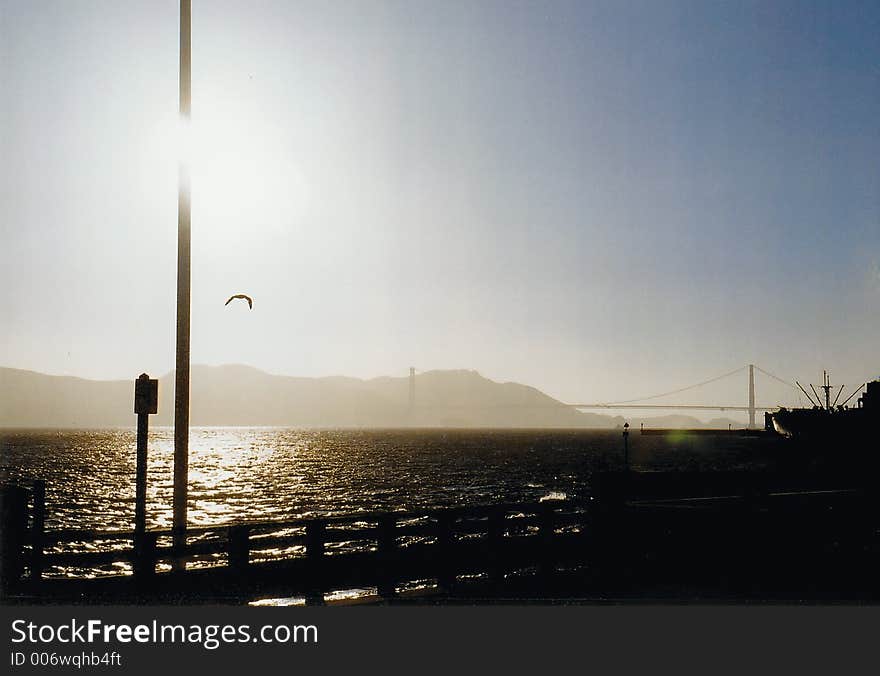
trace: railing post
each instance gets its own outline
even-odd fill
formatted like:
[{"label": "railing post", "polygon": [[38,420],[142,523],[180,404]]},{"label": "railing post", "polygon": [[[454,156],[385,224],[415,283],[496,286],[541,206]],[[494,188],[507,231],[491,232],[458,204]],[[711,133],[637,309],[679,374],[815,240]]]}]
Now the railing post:
[{"label": "railing post", "polygon": [[318,520],[307,522],[306,529],[306,554],[309,588],[306,593],[306,605],[324,605],[324,590],[322,561],[325,551],[326,522]]},{"label": "railing post", "polygon": [[158,535],[154,532],[146,531],[136,535],[134,542],[134,553],[133,568],[136,579],[140,582],[145,582],[153,579],[156,571],[157,555],[157,543]]},{"label": "railing post", "polygon": [[504,528],[505,510],[497,508],[489,512],[487,528],[487,539],[488,555],[490,563],[488,573],[492,582],[499,583],[503,581],[505,571],[503,563],[505,557],[504,546]]},{"label": "railing post", "polygon": [[455,557],[453,531],[454,515],[448,511],[442,511],[437,516],[437,528],[438,568],[437,580],[439,586],[447,591],[451,590],[455,584],[456,574],[454,556]]},{"label": "railing post", "polygon": [[325,543],[326,523],[323,521],[309,521],[306,526],[306,554],[308,559],[312,561],[319,561],[325,552]]},{"label": "railing post", "polygon": [[180,532],[175,531],[172,525],[172,545],[170,551],[172,562],[172,573],[180,573],[186,571],[186,554],[188,542],[188,535],[186,531]]},{"label": "railing post", "polygon": [[246,525],[238,525],[236,526],[229,526],[227,534],[227,559],[229,568],[237,572],[242,572],[246,571],[249,565],[249,561],[250,545],[249,541],[250,533],[250,527]]},{"label": "railing post", "polygon": [[27,490],[17,486],[7,485],[0,487],[0,529],[2,533],[0,540],[0,590],[4,595],[21,582],[21,577],[24,571],[24,547],[27,537]]},{"label": "railing post", "polygon": [[540,503],[538,510],[539,531],[538,536],[540,540],[540,550],[539,571],[542,576],[549,577],[555,572],[555,566],[556,562],[555,551],[556,542],[554,537],[555,523],[555,512],[553,506],[549,503]]},{"label": "railing post", "polygon": [[45,499],[45,492],[46,484],[44,480],[34,480],[32,489],[33,509],[31,525],[31,544],[32,548],[31,555],[30,576],[32,581],[36,582],[42,578],[44,554],[44,539],[46,510]]},{"label": "railing post", "polygon": [[397,518],[390,514],[385,514],[378,519],[377,538],[378,555],[380,564],[380,573],[377,587],[379,595],[385,598],[395,597],[396,592],[396,565],[395,556],[397,551],[396,540],[396,530]]}]

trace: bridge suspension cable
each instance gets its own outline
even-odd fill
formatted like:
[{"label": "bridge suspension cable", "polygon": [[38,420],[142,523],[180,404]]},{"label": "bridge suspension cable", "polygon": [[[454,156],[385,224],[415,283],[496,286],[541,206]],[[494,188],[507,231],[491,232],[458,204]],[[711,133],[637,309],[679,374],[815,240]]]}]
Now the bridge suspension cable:
[{"label": "bridge suspension cable", "polygon": [[748,368],[748,366],[744,365],[732,371],[723,374],[702,382],[667,392],[629,400],[612,402],[605,404],[610,407],[615,405],[628,404],[636,402],[642,402],[676,394],[700,387],[734,375]]},{"label": "bridge suspension cable", "polygon": [[799,389],[793,384],[779,377],[772,374],[767,371],[756,365],[755,369],[765,375],[777,381],[790,387],[795,390]]}]

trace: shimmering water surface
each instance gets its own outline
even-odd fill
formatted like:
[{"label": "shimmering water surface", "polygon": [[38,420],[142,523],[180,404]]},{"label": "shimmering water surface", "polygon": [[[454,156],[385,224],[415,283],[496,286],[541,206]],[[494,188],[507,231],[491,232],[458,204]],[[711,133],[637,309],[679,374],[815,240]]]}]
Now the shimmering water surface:
[{"label": "shimmering water surface", "polygon": [[[271,428],[194,428],[190,440],[189,523],[194,526],[225,523],[239,519],[267,520],[373,511],[537,500],[547,496],[577,498],[589,495],[590,476],[597,470],[620,467],[623,461],[622,431],[352,430],[310,430]],[[47,528],[132,529],[134,510],[135,430],[26,430],[0,429],[0,480],[15,482],[41,478],[47,481]],[[645,435],[633,430],[629,438],[631,462],[643,468],[696,469],[737,469],[765,463],[771,440],[723,436]],[[173,429],[151,429],[148,468],[148,528],[171,527]]]}]

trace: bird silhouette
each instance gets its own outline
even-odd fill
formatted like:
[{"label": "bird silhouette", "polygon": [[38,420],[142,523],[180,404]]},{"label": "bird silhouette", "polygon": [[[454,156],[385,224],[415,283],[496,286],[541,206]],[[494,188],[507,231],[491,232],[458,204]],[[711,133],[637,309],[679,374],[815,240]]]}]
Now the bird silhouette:
[{"label": "bird silhouette", "polygon": [[228,299],[224,305],[228,305],[232,300],[237,299],[243,299],[247,301],[250,309],[252,309],[253,305],[252,299],[248,296],[244,294],[235,294]]}]

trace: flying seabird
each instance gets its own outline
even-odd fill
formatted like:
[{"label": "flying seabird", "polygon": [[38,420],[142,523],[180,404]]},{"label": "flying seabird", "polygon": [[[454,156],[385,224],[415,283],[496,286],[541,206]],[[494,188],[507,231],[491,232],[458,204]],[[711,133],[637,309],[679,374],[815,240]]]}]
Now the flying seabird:
[{"label": "flying seabird", "polygon": [[253,305],[252,299],[248,296],[244,294],[235,294],[228,299],[224,305],[228,305],[233,299],[243,299],[247,301],[250,309],[252,309]]}]

